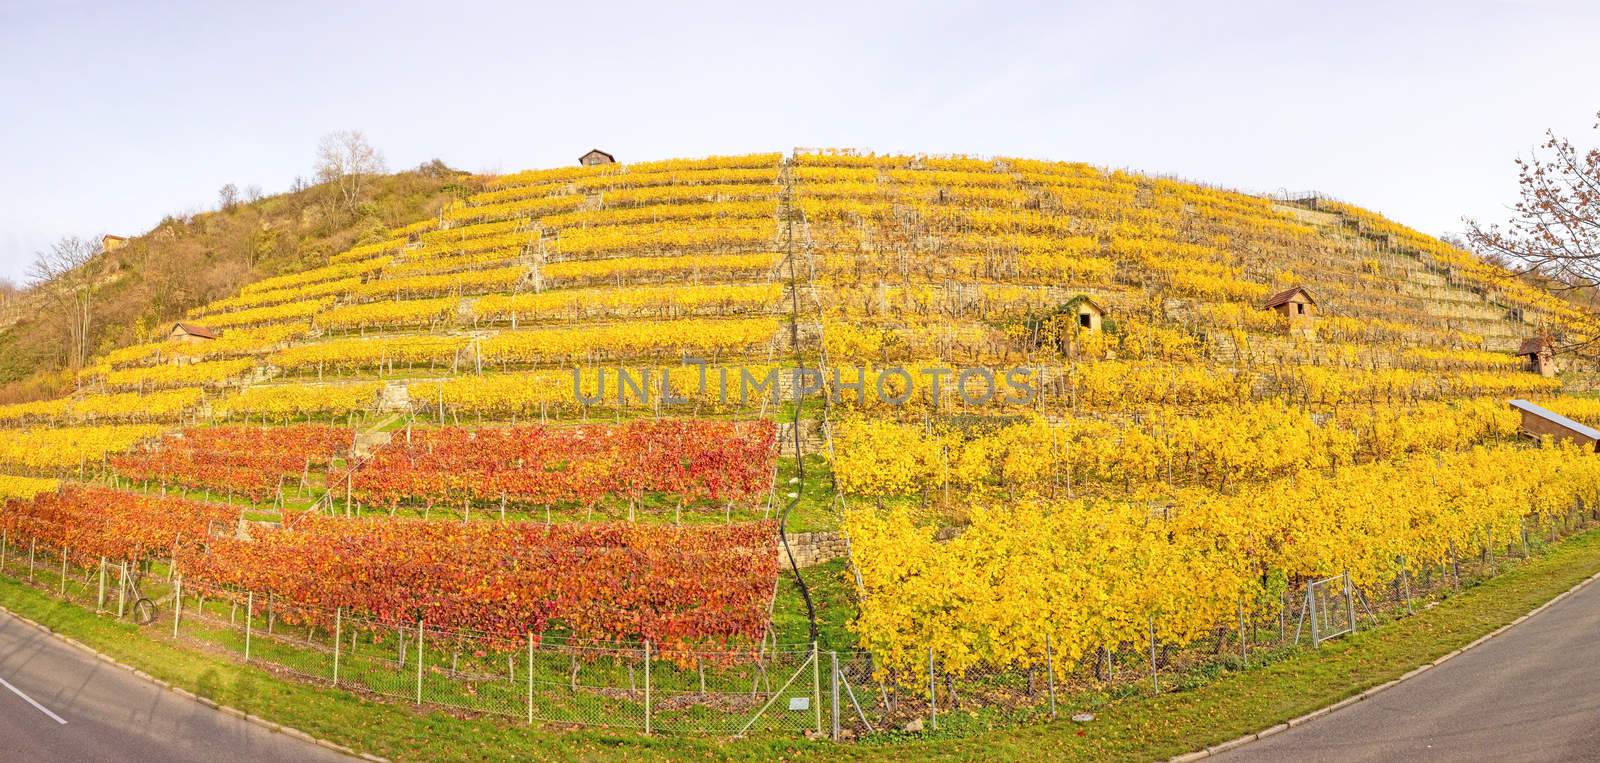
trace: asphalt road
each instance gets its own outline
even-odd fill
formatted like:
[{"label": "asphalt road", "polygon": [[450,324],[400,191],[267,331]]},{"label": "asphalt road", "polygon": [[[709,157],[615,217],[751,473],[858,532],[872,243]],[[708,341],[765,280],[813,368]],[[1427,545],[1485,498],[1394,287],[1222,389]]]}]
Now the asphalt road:
[{"label": "asphalt road", "polygon": [[1368,699],[1218,757],[1230,763],[1254,761],[1402,761],[1412,763],[1435,761],[1600,761],[1600,584],[1590,584],[1510,629],[1444,663]]},{"label": "asphalt road", "polygon": [[258,761],[341,761],[350,759],[320,747],[258,726],[173,693],[92,656],[4,613],[0,613],[0,759],[7,761],[163,761],[204,763]]}]

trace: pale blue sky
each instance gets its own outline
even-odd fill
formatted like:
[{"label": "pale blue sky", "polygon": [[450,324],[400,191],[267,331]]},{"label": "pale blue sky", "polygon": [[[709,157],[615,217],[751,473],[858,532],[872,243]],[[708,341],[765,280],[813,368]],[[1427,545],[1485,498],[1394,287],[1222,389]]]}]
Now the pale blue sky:
[{"label": "pale blue sky", "polygon": [[476,172],[564,165],[595,145],[626,161],[814,146],[850,146],[883,151],[996,154],[1079,161],[1182,176],[1256,191],[1317,189],[1383,212],[1431,233],[1457,230],[1461,214],[1497,218],[1514,195],[1512,158],[1531,149],[1550,126],[1588,143],[1600,97],[1599,4],[1582,2],[1318,3],[793,3],[761,8],[758,3],[248,3],[47,3],[0,0],[0,277],[19,277],[32,253],[63,234],[143,233],[169,212],[210,207],[224,182],[280,191],[309,170],[319,135],[337,129],[362,128],[398,169],[435,157]]}]

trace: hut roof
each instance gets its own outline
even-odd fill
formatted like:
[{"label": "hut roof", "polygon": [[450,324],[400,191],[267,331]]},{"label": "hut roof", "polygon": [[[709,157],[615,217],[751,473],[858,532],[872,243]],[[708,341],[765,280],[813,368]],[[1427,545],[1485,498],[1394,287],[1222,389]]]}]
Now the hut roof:
[{"label": "hut roof", "polygon": [[1289,303],[1294,297],[1297,294],[1303,295],[1307,301],[1314,305],[1317,304],[1315,300],[1302,286],[1296,286],[1276,293],[1270,296],[1261,309],[1273,309]]},{"label": "hut roof", "polygon": [[179,322],[175,323],[174,328],[180,330],[189,335],[207,339],[215,339],[219,336],[210,328],[202,325],[184,322]]},{"label": "hut roof", "polygon": [[1078,304],[1081,305],[1087,305],[1091,307],[1098,313],[1105,314],[1106,311],[1104,307],[1088,296],[1080,296]]},{"label": "hut roof", "polygon": [[1525,400],[1515,399],[1508,402],[1511,407],[1549,421],[1584,437],[1600,442],[1600,431]]},{"label": "hut roof", "polygon": [[593,155],[598,154],[605,157],[607,161],[615,163],[615,157],[609,153],[596,148],[591,150],[580,157],[580,162]]},{"label": "hut roof", "polygon": [[1546,351],[1553,351],[1551,343],[1542,337],[1532,337],[1523,340],[1517,352],[1518,356],[1536,355]]}]

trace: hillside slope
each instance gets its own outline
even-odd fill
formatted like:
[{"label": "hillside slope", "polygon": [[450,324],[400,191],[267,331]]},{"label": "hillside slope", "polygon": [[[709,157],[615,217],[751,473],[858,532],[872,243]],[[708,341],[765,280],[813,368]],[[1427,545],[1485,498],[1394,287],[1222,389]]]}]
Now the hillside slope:
[{"label": "hillside slope", "polygon": [[[1530,374],[1511,351],[1531,336],[1579,339],[1593,329],[1578,309],[1456,249],[1352,206],[1315,199],[1287,202],[1068,163],[957,157],[872,156],[826,151],[538,170],[485,179],[479,192],[329,257],[326,264],[262,279],[186,311],[186,320],[220,338],[171,341],[167,323],[148,325],[148,339],[101,355],[78,375],[78,392],[67,397],[0,407],[3,472],[35,478],[82,471],[118,450],[186,424],[355,419],[400,414],[420,422],[551,420],[644,414],[770,416],[775,410],[768,376],[786,364],[823,365],[836,417],[867,410],[902,420],[931,413],[1016,413],[1007,396],[940,395],[935,368],[1026,369],[1036,394],[1026,406],[1053,416],[1179,411],[1274,400],[1324,411],[1345,405],[1554,393],[1587,373],[1570,361],[1562,379]],[[169,225],[109,259],[131,285],[166,282],[138,265],[162,254]],[[1303,287],[1316,314],[1295,320],[1261,307],[1270,293]],[[446,193],[454,177],[395,179],[411,204]],[[1101,312],[1102,330],[1079,331],[1076,314],[1087,300]],[[816,427],[806,448],[831,448],[832,428]],[[680,403],[663,406],[659,388],[668,372]],[[785,373],[770,379],[785,390],[806,381]],[[618,369],[636,383],[619,395]]]},{"label": "hillside slope", "polygon": [[[1336,370],[1341,395],[1362,399],[1417,385],[1380,369],[1425,376],[1470,371],[1475,390],[1524,391],[1555,386],[1521,373],[1510,350],[1541,331],[1565,338],[1586,332],[1586,318],[1567,304],[1479,263],[1468,254],[1354,207],[1317,200],[1291,203],[1078,165],[1024,160],[869,156],[835,153],[777,154],[532,171],[489,179],[486,190],[392,232],[391,237],[341,251],[328,264],[250,283],[237,293],[186,311],[188,319],[221,332],[222,339],[190,346],[149,340],[105,354],[82,374],[83,398],[132,393],[122,414],[132,419],[330,415],[371,408],[387,382],[391,407],[419,399],[460,415],[568,415],[582,413],[565,368],[622,363],[676,364],[686,358],[767,363],[799,354],[838,365],[932,361],[972,364],[1115,360],[1095,365],[1131,384],[1173,366],[1260,369],[1279,393],[1313,384],[1299,368]],[[1092,339],[1065,341],[1053,312],[1079,295],[1091,297],[1106,311],[1108,332]],[[1313,332],[1291,332],[1287,321],[1258,307],[1269,292],[1304,286],[1319,305]],[[155,235],[120,259],[131,280],[165,281],[138,268],[163,251]],[[184,389],[191,404],[164,411],[138,410],[137,394]],[[0,415],[17,422],[45,421],[20,408]],[[1218,402],[1190,390],[1190,403]]]},{"label": "hillside slope", "polygon": [[[129,238],[124,246],[104,254],[93,263],[99,285],[90,345],[103,351],[145,340],[191,308],[229,294],[259,279],[325,264],[328,257],[360,241],[382,238],[389,226],[435,212],[451,199],[466,193],[470,178],[435,162],[414,170],[372,178],[368,200],[353,214],[343,208],[334,188],[323,184],[238,205],[226,210],[168,216],[147,233]],[[56,373],[67,361],[56,309],[47,286],[4,304],[0,316],[0,401],[28,399],[70,387],[71,378]]]}]

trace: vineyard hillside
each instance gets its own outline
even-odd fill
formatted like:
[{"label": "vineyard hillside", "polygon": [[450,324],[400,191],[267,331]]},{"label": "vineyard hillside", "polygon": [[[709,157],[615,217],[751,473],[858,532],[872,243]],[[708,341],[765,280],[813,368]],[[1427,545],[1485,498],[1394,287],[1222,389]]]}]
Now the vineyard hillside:
[{"label": "vineyard hillside", "polygon": [[[1546,333],[1561,343],[1584,334],[1586,318],[1576,309],[1448,245],[1350,205],[1318,198],[1275,200],[1172,180],[1041,161],[805,152],[532,171],[490,178],[487,190],[370,243],[336,254],[328,265],[267,279],[189,312],[186,320],[217,330],[219,341],[171,345],[161,324],[146,341],[100,356],[80,377],[81,392],[66,399],[0,410],[8,423],[99,424],[340,414],[442,401],[447,415],[507,417],[577,413],[568,368],[677,363],[689,357],[725,364],[826,356],[832,364],[1073,362],[1109,365],[1088,375],[1143,381],[1168,369],[1259,369],[1254,396],[1282,393],[1329,403],[1397,394],[1442,395],[1425,387],[1455,384],[1462,391],[1535,391],[1550,383],[1527,378],[1514,352],[1523,341]],[[1070,347],[1039,336],[1053,311],[1077,297],[1089,297],[1107,312],[1105,336]],[[1303,286],[1315,299],[1319,315],[1307,332],[1259,306],[1273,291]],[[152,411],[138,401],[151,393],[169,402]],[[1183,395],[1204,404],[1205,390]]]},{"label": "vineyard hillside", "polygon": [[[544,169],[474,179],[440,210],[379,228],[318,264],[255,280],[92,360],[67,397],[0,406],[0,542],[56,554],[61,592],[113,559],[160,566],[220,634],[267,597],[270,628],[293,627],[306,644],[357,628],[399,639],[371,638],[371,663],[401,670],[393,696],[416,701],[564,723],[737,732],[741,717],[776,696],[766,671],[819,663],[817,621],[842,623],[827,639],[898,725],[914,712],[884,686],[937,702],[935,680],[1023,669],[1031,703],[1041,664],[1054,702],[1056,658],[1107,681],[1118,658],[1184,646],[1285,616],[1296,592],[1337,576],[1365,591],[1411,589],[1409,575],[1483,557],[1565,527],[1575,507],[1594,507],[1600,469],[1572,448],[1525,439],[1507,399],[1526,398],[1585,423],[1600,423],[1588,365],[1559,351],[1596,335],[1593,316],[1462,249],[1346,202],[1318,196],[1270,197],[1090,165],[1027,159],[802,151]],[[835,565],[804,574],[779,537],[818,532]],[[448,643],[425,701],[422,649],[405,652],[411,638]],[[633,669],[673,687],[660,722]],[[819,606],[789,575],[846,592]]]}]

